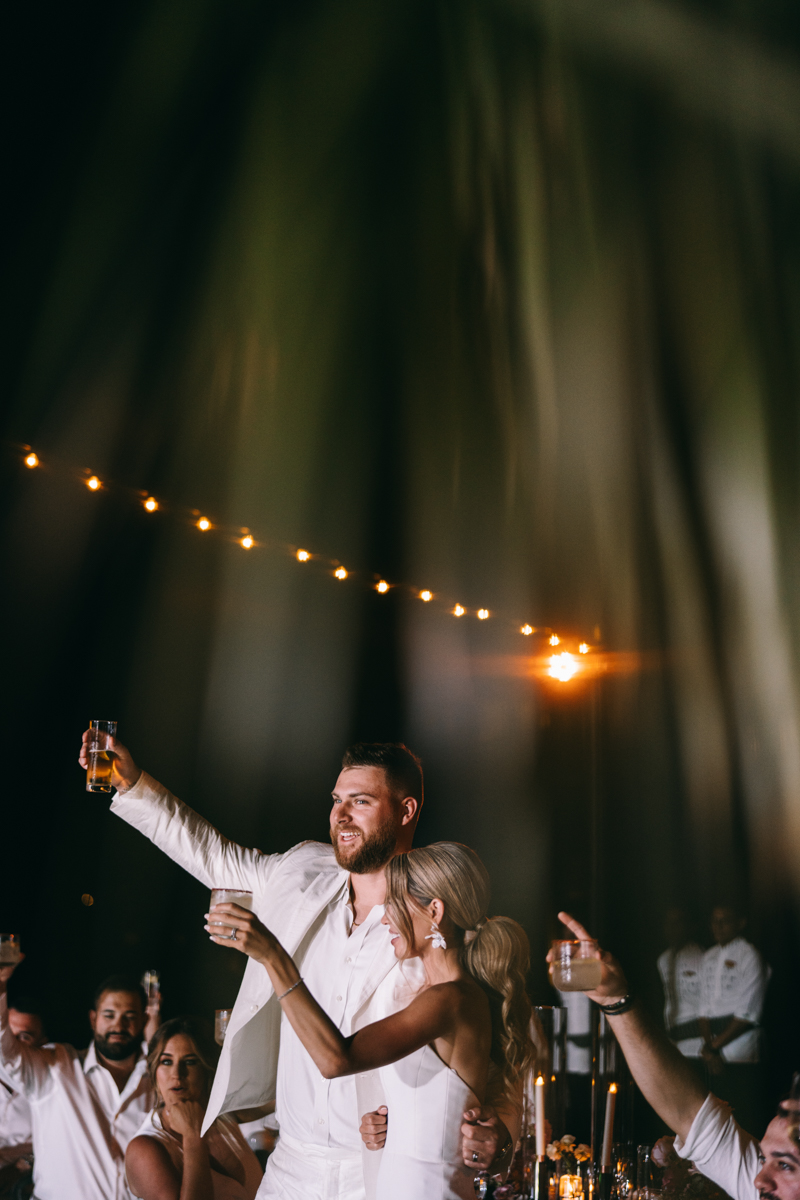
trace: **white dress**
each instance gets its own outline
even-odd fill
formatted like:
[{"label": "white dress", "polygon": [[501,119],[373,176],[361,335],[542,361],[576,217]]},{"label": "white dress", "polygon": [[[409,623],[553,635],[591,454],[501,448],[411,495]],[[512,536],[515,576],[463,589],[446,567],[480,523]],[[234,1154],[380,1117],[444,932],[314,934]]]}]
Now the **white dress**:
[{"label": "white dress", "polygon": [[[263,1173],[255,1155],[243,1138],[235,1121],[226,1115],[216,1118],[215,1126],[227,1144],[236,1154],[244,1169],[245,1178],[243,1186],[236,1180],[217,1171],[212,1167],[211,1171],[214,1200],[253,1200],[263,1177]],[[153,1138],[164,1145],[176,1169],[182,1174],[183,1168],[183,1152],[181,1144],[168,1134],[164,1129],[157,1111],[153,1111],[147,1115],[136,1136],[145,1136]]]},{"label": "white dress", "polygon": [[461,1131],[464,1110],[478,1105],[477,1097],[454,1070],[446,1066],[429,1045],[380,1070],[389,1116],[387,1137],[378,1173],[377,1194],[380,1200],[408,1200],[414,1196],[430,1200],[474,1200],[474,1169],[466,1168],[461,1157]]}]

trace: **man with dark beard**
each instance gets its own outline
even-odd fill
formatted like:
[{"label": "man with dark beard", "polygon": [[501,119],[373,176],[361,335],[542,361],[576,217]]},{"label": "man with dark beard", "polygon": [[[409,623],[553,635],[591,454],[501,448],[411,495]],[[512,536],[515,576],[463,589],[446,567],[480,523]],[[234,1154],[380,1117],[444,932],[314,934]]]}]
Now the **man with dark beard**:
[{"label": "man with dark beard", "polygon": [[[251,891],[254,913],[275,932],[297,963],[310,990],[345,1036],[406,1006],[412,989],[424,978],[418,960],[398,966],[387,927],[381,923],[385,893],[384,865],[394,854],[410,850],[424,793],[420,762],[403,744],[359,744],[346,751],[331,799],[330,846],[307,841],[282,854],[267,854],[235,845],[136,766],[125,746],[113,741],[114,783],[118,793],[111,807],[208,887]],[[380,1153],[365,1149],[359,1134],[360,1117],[379,1108],[383,1098],[379,1071],[325,1081],[280,1010],[266,972],[250,959],[230,1021],[205,1116],[205,1131],[220,1113],[260,1107],[275,1099],[281,1138],[268,1163],[259,1198],[359,1200],[371,1195]],[[469,1148],[470,1163],[477,1171],[509,1137],[504,1124],[490,1114],[478,1149]],[[85,735],[80,764],[87,766]]]},{"label": "man with dark beard", "polygon": [[15,967],[4,966],[0,968],[0,1066],[9,1083],[31,1103],[34,1164],[34,1195],[37,1200],[127,1200],[130,1194],[125,1181],[124,1156],[128,1141],[135,1135],[153,1102],[141,1036],[145,1024],[144,995],[136,983],[116,975],[97,988],[89,1017],[94,1037],[89,1049],[81,1053],[68,1044],[33,1045],[17,1039],[9,1023],[6,985]]}]

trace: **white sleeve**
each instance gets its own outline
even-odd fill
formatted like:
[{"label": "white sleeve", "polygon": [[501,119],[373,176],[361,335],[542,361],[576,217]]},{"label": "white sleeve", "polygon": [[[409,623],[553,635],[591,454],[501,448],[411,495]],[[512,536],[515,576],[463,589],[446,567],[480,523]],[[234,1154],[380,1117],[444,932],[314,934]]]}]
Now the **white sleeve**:
[{"label": "white sleeve", "polygon": [[748,945],[748,955],[742,970],[736,1002],[732,1016],[758,1025],[762,1013],[768,977],[759,953],[754,947]]},{"label": "white sleeve", "polygon": [[219,886],[251,891],[265,882],[284,855],[269,855],[237,845],[223,836],[206,820],[143,771],[136,784],[124,794],[117,794],[111,805],[111,810],[147,837],[179,865],[209,888]]},{"label": "white sleeve", "polygon": [[0,994],[0,1063],[4,1077],[15,1091],[19,1092],[27,1098],[38,1096],[47,1090],[51,1083],[51,1067],[52,1051],[32,1047],[22,1044],[11,1031],[8,1020],[8,1005],[7,992]]},{"label": "white sleeve", "polygon": [[710,1093],[697,1113],[685,1141],[679,1136],[675,1138],[674,1148],[681,1158],[690,1160],[700,1172],[719,1186],[734,1200],[756,1200],[755,1178],[759,1170],[759,1143],[737,1124],[728,1105]]}]

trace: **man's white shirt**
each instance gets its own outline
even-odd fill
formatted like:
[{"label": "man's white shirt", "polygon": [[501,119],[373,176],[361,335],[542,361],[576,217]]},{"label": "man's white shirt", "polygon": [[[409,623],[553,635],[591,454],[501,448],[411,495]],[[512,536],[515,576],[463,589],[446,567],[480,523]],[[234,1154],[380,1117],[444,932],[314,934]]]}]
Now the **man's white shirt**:
[{"label": "man's white shirt", "polygon": [[710,1093],[697,1113],[685,1141],[679,1136],[675,1138],[674,1147],[679,1156],[692,1162],[700,1172],[719,1186],[734,1200],[757,1200],[755,1180],[760,1168],[758,1141],[737,1124],[729,1106]]},{"label": "man's white shirt", "polygon": [[128,1200],[130,1195],[125,1179],[124,1152],[153,1103],[143,1050],[121,1094],[110,1072],[98,1061],[93,1043],[83,1055],[67,1044],[35,1048],[20,1043],[8,1026],[7,996],[0,996],[0,1061],[5,1076],[30,1105],[34,1151],[34,1200]]},{"label": "man's white shirt", "polygon": [[[704,956],[705,952],[699,944],[691,943],[676,951],[667,949],[659,956],[657,964],[663,987],[665,1000],[664,1021],[668,1032],[697,1020],[701,1014],[701,998]],[[688,1057],[699,1057],[704,1042],[698,1031],[694,1036],[685,1038],[676,1037],[675,1042],[681,1053]]]},{"label": "man's white shirt", "polygon": [[[737,937],[724,946],[714,946],[705,952],[702,969],[701,1015],[710,1019],[732,1016],[759,1026],[770,973],[756,948],[742,937]],[[721,1055],[726,1061],[736,1063],[757,1063],[759,1059],[759,1028],[746,1031],[722,1048]]]},{"label": "man's white shirt", "polygon": [[30,1107],[25,1097],[0,1078],[0,1168],[12,1164],[22,1157],[31,1153],[32,1147],[32,1121]]}]

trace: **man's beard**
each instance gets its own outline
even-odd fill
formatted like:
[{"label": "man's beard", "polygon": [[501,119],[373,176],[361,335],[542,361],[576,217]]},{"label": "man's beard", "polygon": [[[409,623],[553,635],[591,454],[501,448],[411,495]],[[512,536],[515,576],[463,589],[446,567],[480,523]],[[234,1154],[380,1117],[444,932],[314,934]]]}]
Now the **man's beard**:
[{"label": "man's beard", "polygon": [[137,1052],[141,1044],[141,1035],[127,1037],[123,1040],[111,1040],[95,1035],[95,1044],[96,1052],[106,1059],[113,1062],[122,1061],[130,1057]]},{"label": "man's beard", "polygon": [[352,848],[342,848],[338,840],[340,829],[331,829],[330,834],[338,866],[354,874],[364,874],[374,872],[385,866],[395,853],[397,834],[395,824],[390,818],[369,835],[358,829],[359,836]]}]

